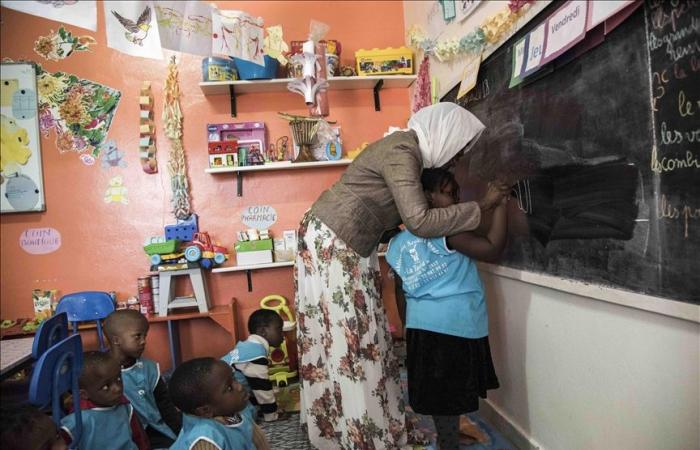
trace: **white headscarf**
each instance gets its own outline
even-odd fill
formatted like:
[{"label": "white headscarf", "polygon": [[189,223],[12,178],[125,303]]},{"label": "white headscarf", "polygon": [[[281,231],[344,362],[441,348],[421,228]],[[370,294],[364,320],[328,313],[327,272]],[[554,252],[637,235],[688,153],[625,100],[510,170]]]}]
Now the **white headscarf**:
[{"label": "white headscarf", "polygon": [[467,146],[465,153],[471,149],[486,127],[470,112],[454,103],[445,102],[432,105],[421,109],[411,117],[408,123],[408,127],[416,132],[423,161],[423,168],[435,168],[442,167],[454,157],[459,151]]}]

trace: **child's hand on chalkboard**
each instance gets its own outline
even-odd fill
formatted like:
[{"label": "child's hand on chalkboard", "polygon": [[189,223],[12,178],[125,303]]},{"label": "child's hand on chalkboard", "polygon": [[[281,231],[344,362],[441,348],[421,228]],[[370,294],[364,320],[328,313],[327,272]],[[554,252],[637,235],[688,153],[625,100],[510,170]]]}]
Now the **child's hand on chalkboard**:
[{"label": "child's hand on chalkboard", "polygon": [[501,202],[503,197],[508,195],[510,191],[510,187],[503,183],[496,181],[494,182],[489,182],[487,191],[483,198],[478,202],[479,206],[482,211],[486,211],[491,209]]}]

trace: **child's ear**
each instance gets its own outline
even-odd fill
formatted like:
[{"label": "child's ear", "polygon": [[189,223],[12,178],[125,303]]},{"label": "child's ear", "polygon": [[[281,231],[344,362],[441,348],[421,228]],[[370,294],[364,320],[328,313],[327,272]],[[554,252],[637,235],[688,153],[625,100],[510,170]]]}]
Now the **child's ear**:
[{"label": "child's ear", "polygon": [[200,406],[195,409],[195,413],[196,415],[201,417],[210,418],[214,417],[213,412],[213,410],[209,404],[205,404],[205,405]]}]

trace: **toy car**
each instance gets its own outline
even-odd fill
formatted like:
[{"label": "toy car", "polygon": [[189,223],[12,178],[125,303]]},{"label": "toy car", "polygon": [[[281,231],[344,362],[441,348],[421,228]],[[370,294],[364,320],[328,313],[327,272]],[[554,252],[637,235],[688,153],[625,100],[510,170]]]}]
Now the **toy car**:
[{"label": "toy car", "polygon": [[212,244],[210,237],[208,232],[198,232],[194,234],[192,241],[188,243],[184,251],[184,256],[188,262],[195,262],[200,261],[201,266],[205,268],[210,268],[215,264],[219,265],[226,261],[228,257],[226,247]]}]

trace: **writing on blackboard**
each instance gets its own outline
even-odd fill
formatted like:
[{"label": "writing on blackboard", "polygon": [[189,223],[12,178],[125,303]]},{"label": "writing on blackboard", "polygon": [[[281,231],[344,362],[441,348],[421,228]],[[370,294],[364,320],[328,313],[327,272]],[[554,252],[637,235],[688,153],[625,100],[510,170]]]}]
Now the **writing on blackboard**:
[{"label": "writing on blackboard", "polygon": [[669,203],[665,195],[662,195],[658,215],[658,219],[682,220],[684,228],[684,237],[686,240],[689,236],[689,223],[691,219],[696,220],[700,218],[700,208],[695,208],[685,204],[679,206],[675,206]]},{"label": "writing on blackboard", "polygon": [[673,31],[676,31],[676,23],[687,11],[700,4],[697,0],[673,0],[669,2],[672,8],[670,12],[666,13],[663,9],[664,0],[656,0],[651,2],[650,7],[655,10],[651,15],[651,23],[653,28],[659,30],[670,24]]},{"label": "writing on blackboard", "polygon": [[693,168],[697,169],[700,168],[700,161],[691,150],[686,151],[685,158],[667,157],[658,158],[658,152],[655,146],[652,148],[651,165],[651,170],[656,173],[660,173],[671,172],[677,169]]},{"label": "writing on blackboard", "polygon": [[666,122],[662,120],[661,127],[661,139],[663,145],[668,145],[681,144],[685,142],[691,143],[700,142],[700,128],[694,130],[682,131],[675,129],[668,129]]}]

